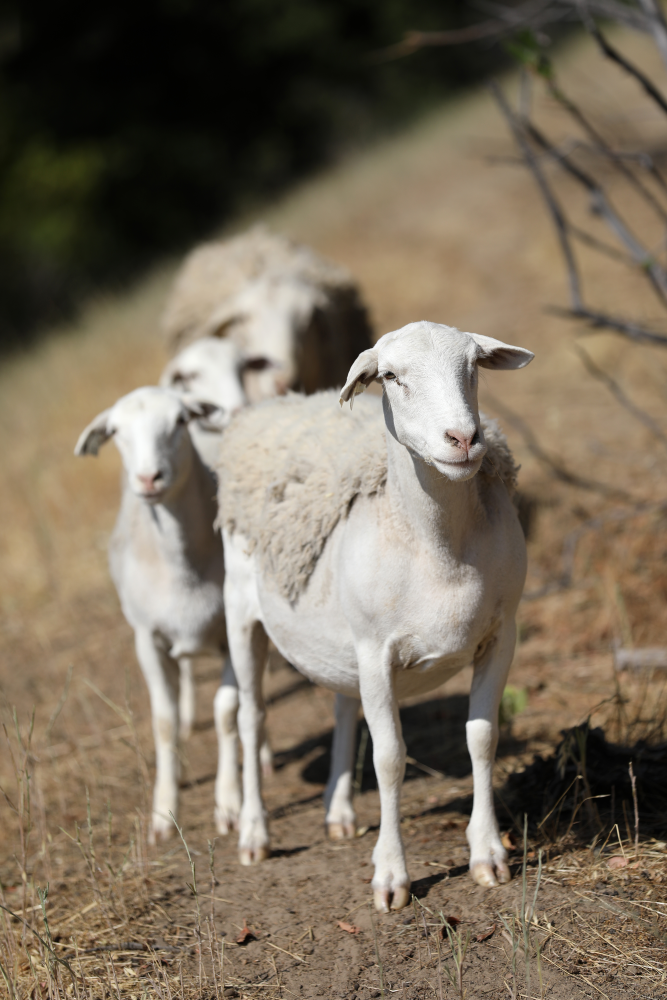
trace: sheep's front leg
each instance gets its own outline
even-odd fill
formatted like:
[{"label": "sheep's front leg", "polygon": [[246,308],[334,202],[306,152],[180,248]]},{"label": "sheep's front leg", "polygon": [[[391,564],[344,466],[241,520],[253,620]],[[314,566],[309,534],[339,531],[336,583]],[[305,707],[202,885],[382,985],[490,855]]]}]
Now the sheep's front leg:
[{"label": "sheep's front leg", "polygon": [[174,828],[170,812],[176,817],[178,813],[178,784],[180,768],[178,739],[179,735],[178,701],[179,695],[179,667],[177,662],[156,645],[153,635],[149,630],[138,629],[135,634],[135,646],[139,663],[148,687],[151,704],[153,730],[156,750],[156,779],[154,789],[150,839],[152,843],[169,838]]},{"label": "sheep's front leg", "polygon": [[215,814],[216,826],[219,833],[225,835],[232,829],[238,829],[238,825],[241,808],[241,791],[238,770],[238,739],[237,716],[239,701],[238,686],[230,658],[226,657],[220,686],[214,698],[214,717],[218,743],[218,766],[215,789]]},{"label": "sheep's front leg", "polygon": [[324,797],[325,805],[327,809],[326,822],[329,837],[334,840],[354,837],[356,833],[356,817],[352,801],[354,753],[357,718],[360,703],[358,698],[337,693],[335,705],[335,727],[333,739],[331,771]]},{"label": "sheep's front leg", "polygon": [[380,832],[373,854],[375,870],[372,882],[376,909],[386,912],[404,907],[410,901],[410,879],[407,872],[404,849],[400,831],[400,798],[405,766],[405,750],[398,710],[393,688],[393,677],[391,668],[387,663],[378,668],[378,654],[374,657],[359,655],[359,667],[361,698],[365,716],[373,742],[373,759],[380,794],[381,814]]},{"label": "sheep's front leg", "polygon": [[509,882],[511,877],[495,814],[493,799],[492,774],[498,738],[498,720],[499,706],[514,652],[516,634],[515,621],[504,623],[496,641],[475,665],[470,696],[469,719],[466,726],[467,743],[472,763],[474,785],[473,808],[466,834],[470,848],[470,870],[473,880],[482,886],[490,887]]}]

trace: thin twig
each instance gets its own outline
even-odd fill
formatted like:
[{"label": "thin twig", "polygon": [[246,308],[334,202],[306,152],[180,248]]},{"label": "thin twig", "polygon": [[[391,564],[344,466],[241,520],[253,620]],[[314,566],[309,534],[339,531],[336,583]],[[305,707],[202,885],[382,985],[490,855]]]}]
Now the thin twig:
[{"label": "thin twig", "polygon": [[532,430],[522,418],[498,399],[487,392],[486,396],[492,407],[498,411],[503,419],[521,434],[525,445],[534,457],[547,466],[555,478],[569,485],[595,492],[608,497],[616,497],[629,501],[635,500],[632,496],[621,489],[580,475],[568,469],[561,460],[549,454],[540,443]]},{"label": "thin twig", "polygon": [[638,804],[636,786],[636,777],[634,774],[632,761],[629,762],[629,771],[631,782],[634,809],[635,827],[635,837],[634,841],[635,845],[635,856],[638,856],[639,842],[639,819]]},{"label": "thin twig", "polygon": [[581,344],[574,344],[575,348],[590,375],[607,387],[619,404],[648,429],[661,443],[667,449],[667,435],[652,417],[629,399],[622,388],[613,377],[609,375],[599,368]]},{"label": "thin twig", "polygon": [[527,165],[533,174],[554,222],[567,270],[570,290],[570,298],[574,309],[582,309],[582,300],[580,279],[576,261],[569,238],[567,220],[558,200],[549,185],[539,162],[525,136],[523,128],[512,111],[502,91],[495,81],[490,81],[490,89],[510,127],[511,131]]}]

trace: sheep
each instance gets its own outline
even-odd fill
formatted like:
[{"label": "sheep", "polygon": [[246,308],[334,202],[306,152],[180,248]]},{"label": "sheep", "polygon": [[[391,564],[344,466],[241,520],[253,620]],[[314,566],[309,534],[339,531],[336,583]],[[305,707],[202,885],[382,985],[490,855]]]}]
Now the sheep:
[{"label": "sheep", "polygon": [[195,420],[190,423],[190,434],[201,458],[211,469],[215,465],[220,439],[219,435],[235,413],[248,402],[243,386],[242,373],[249,366],[236,343],[230,339],[204,337],[189,344],[168,363],[160,376],[159,385],[172,390],[184,399],[194,398],[216,404],[218,420],[213,423],[209,417],[205,421]]},{"label": "sheep", "polygon": [[[183,399],[165,388],[145,387],[133,391],[99,414],[83,431],[74,450],[76,455],[97,455],[100,447],[113,435],[124,465],[121,506],[109,546],[110,570],[125,617],[134,630],[137,657],[150,694],[156,755],[156,773],[151,824],[151,841],[165,840],[174,829],[170,815],[178,815],[179,745],[194,713],[191,658],[227,650],[223,594],[224,566],[221,537],[214,525],[216,516],[215,479],[194,448],[188,428],[193,420],[220,415],[212,404]],[[219,744],[218,775],[216,785],[216,823],[221,834],[236,826],[240,808],[236,716],[239,699],[233,670],[228,658],[214,705]]]},{"label": "sheep", "polygon": [[[517,470],[498,428],[487,424],[497,447],[489,449],[477,404],[478,369],[521,369],[534,358],[530,351],[432,322],[417,322],[386,335],[356,359],[339,396],[342,405],[376,380],[383,386],[382,402],[368,398],[353,414],[336,411],[333,393],[271,400],[240,414],[225,433],[219,460],[219,522],[222,526],[226,572],[224,592],[229,648],[239,687],[239,728],[244,751],[243,802],[239,823],[239,856],[244,865],[263,859],[269,853],[269,835],[261,798],[258,751],[264,716],[259,679],[268,636],[300,672],[340,693],[339,716],[348,731],[360,698],[372,739],[381,806],[380,833],[373,853],[375,906],[383,912],[408,904],[410,884],[400,832],[400,787],[404,772],[405,752],[397,706],[400,698],[429,691],[471,663],[473,670],[467,738],[474,776],[473,810],[467,830],[472,879],[487,888],[509,880],[510,874],[493,807],[492,768],[498,734],[498,707],[515,647],[515,615],[527,571],[525,542],[510,495]],[[327,790],[332,797],[348,797],[351,784],[350,739],[344,735],[334,745],[334,770],[339,787]],[[300,521],[287,528],[289,510],[299,512]],[[238,454],[246,455],[246,466],[239,467]]]},{"label": "sheep", "polygon": [[250,402],[282,394],[292,387],[310,393],[318,389],[341,385],[354,358],[373,343],[367,312],[350,273],[312,251],[258,225],[247,232],[227,240],[203,244],[190,253],[179,272],[162,318],[162,328],[170,350],[176,351],[198,339],[208,337],[228,338],[234,341],[246,357],[242,378]]}]

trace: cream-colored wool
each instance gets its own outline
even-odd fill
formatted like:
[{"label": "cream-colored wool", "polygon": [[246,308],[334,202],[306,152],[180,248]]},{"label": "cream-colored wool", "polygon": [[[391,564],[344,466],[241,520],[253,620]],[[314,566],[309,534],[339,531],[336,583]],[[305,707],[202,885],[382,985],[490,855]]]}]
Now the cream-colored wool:
[{"label": "cream-colored wool", "polygon": [[[232,534],[238,532],[248,540],[250,551],[259,550],[261,561],[281,594],[294,603],[306,586],[328,537],[358,496],[372,496],[383,490],[387,474],[386,430],[380,398],[365,395],[356,397],[353,411],[339,407],[336,391],[325,391],[306,397],[296,394],[270,400],[240,413],[224,433],[219,456],[219,524]],[[486,478],[499,476],[512,496],[516,488],[517,470],[509,446],[496,421],[479,414],[488,450],[478,474]]]},{"label": "cream-colored wool", "polygon": [[252,280],[266,276],[274,280],[297,280],[320,289],[327,308],[345,313],[360,311],[363,328],[368,328],[366,312],[351,274],[344,268],[322,257],[309,248],[271,231],[263,225],[257,225],[248,231],[226,240],[205,243],[193,250],[187,257],[178,275],[161,320],[162,331],[171,350],[175,352],[199,337],[221,335],[219,331],[208,328],[211,317],[236,296]]}]

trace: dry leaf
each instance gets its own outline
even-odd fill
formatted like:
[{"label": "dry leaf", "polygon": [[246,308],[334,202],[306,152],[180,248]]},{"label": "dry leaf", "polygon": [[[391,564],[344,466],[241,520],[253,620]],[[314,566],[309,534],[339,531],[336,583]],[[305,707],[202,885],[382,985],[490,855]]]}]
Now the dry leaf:
[{"label": "dry leaf", "polygon": [[628,864],[627,858],[620,856],[612,856],[607,862],[607,866],[611,869],[620,869],[624,867]]},{"label": "dry leaf", "polygon": [[344,931],[350,934],[358,934],[361,932],[361,928],[346,921],[342,920],[337,920],[337,925]]},{"label": "dry leaf", "polygon": [[369,884],[372,882],[372,878],[368,877],[370,878],[361,878],[361,881],[365,884]]},{"label": "dry leaf", "polygon": [[448,926],[451,930],[455,930],[461,922],[461,919],[453,915],[445,916],[445,925],[441,929],[441,936],[443,940],[447,940],[447,934],[446,927]]},{"label": "dry leaf", "polygon": [[496,930],[496,924],[494,923],[483,932],[475,936],[477,942],[482,942],[488,939],[493,935]]},{"label": "dry leaf", "polygon": [[251,941],[257,939],[256,934],[247,926],[247,922],[244,917],[244,926],[240,933],[236,939],[237,944],[242,946],[247,944]]},{"label": "dry leaf", "polygon": [[514,839],[513,835],[511,831],[507,831],[502,834],[501,839],[502,844],[507,850],[512,851],[516,849],[516,843]]}]

